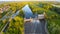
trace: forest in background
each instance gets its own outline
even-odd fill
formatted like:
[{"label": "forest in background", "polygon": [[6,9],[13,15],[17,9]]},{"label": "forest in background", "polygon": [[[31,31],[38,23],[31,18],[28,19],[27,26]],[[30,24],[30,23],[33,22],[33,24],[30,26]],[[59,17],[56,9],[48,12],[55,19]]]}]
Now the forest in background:
[{"label": "forest in background", "polygon": [[[11,20],[9,26],[7,30],[6,28],[6,32],[1,32],[4,34],[24,34],[24,22],[22,21],[24,21],[23,17],[24,19],[24,14],[22,10],[21,10],[27,3],[31,9],[34,15],[37,11],[38,14],[42,14],[44,11],[46,14],[46,18],[48,25],[47,27],[50,34],[60,34],[60,8],[58,7],[52,6],[54,5],[51,5],[56,3],[50,2],[8,2],[0,4],[0,8],[4,7],[5,5],[9,5],[11,7],[6,11],[5,11],[2,13],[0,13],[0,17],[1,19],[4,15],[8,15],[9,16],[7,13],[11,11],[14,13],[19,10],[20,10],[19,16],[18,14],[14,19]],[[10,18],[3,20],[0,21],[0,32],[1,30],[8,21]],[[60,5],[60,3],[58,3],[55,5]]]}]

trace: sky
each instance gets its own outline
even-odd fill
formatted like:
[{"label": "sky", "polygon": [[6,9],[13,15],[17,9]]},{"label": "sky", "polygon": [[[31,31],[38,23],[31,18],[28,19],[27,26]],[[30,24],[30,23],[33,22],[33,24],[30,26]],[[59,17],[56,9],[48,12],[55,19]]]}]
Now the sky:
[{"label": "sky", "polygon": [[60,0],[0,0],[1,1],[56,1],[60,2]]}]

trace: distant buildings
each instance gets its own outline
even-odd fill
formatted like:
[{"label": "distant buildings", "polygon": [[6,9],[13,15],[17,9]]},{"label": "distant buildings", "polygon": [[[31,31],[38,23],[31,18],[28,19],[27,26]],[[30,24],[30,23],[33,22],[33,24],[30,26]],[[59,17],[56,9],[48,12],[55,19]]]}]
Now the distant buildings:
[{"label": "distant buildings", "polygon": [[0,13],[3,13],[3,11],[1,7],[0,9]]},{"label": "distant buildings", "polygon": [[2,8],[0,8],[0,13],[4,13],[3,12],[8,10],[10,7],[9,5],[6,5]]}]

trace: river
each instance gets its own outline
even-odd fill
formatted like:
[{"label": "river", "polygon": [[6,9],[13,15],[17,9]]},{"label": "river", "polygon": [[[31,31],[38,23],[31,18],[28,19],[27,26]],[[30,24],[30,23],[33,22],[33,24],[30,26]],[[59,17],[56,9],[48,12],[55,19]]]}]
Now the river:
[{"label": "river", "polygon": [[47,34],[45,31],[45,20],[44,19],[40,20],[36,19],[38,18],[34,16],[31,10],[27,4],[25,7],[24,6],[22,10],[24,11],[25,17],[26,19],[30,19],[28,18],[33,17],[31,18],[35,17],[33,21],[34,22],[26,22],[24,25],[25,30],[24,31],[25,34]]}]

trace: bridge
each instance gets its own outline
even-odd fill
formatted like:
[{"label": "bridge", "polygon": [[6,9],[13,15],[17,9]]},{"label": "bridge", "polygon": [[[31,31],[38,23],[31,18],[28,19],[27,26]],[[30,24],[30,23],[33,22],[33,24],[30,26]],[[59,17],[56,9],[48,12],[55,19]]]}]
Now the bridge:
[{"label": "bridge", "polygon": [[[44,14],[39,14],[37,17],[37,19],[45,19],[45,18]],[[30,17],[30,19],[28,19],[24,18],[24,22],[31,22],[35,19]]]}]

